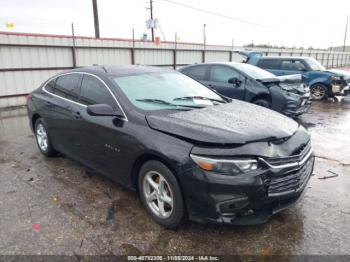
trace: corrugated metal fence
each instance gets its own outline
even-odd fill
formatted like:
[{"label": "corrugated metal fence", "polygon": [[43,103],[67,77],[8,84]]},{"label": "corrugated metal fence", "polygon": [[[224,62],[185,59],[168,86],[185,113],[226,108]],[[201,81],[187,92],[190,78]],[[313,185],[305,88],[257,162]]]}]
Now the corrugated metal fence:
[{"label": "corrugated metal fence", "polygon": [[[59,72],[77,67],[87,66],[95,64],[143,64],[170,67],[175,69],[188,64],[215,61],[239,61],[243,58],[232,52],[232,46],[206,45],[191,43],[182,43],[164,42],[158,45],[148,41],[136,41],[121,39],[98,39],[86,37],[76,37],[73,44],[73,37],[65,36],[7,33],[0,33],[0,108],[21,105],[25,103],[24,96],[40,85],[44,81],[51,76]],[[267,55],[309,56],[315,58],[327,67],[342,67],[350,65],[350,53],[311,50],[273,49],[258,49]]]}]

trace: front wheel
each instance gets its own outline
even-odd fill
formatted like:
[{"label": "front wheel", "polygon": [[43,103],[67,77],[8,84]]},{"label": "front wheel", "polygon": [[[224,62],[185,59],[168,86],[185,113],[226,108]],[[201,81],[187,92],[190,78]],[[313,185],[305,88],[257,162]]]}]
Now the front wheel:
[{"label": "front wheel", "polygon": [[319,84],[314,84],[310,89],[311,98],[315,100],[324,100],[328,98],[328,90],[326,86],[322,84],[318,83]]},{"label": "front wheel", "polygon": [[271,108],[271,102],[265,99],[256,99],[258,100],[254,100],[253,103],[260,106],[267,108]]},{"label": "front wheel", "polygon": [[167,228],[176,228],[183,222],[185,215],[185,208],[181,190],[176,178],[172,172],[162,163],[158,161],[149,161],[144,164],[141,169],[139,175],[139,191],[141,200],[146,210],[157,223]]}]

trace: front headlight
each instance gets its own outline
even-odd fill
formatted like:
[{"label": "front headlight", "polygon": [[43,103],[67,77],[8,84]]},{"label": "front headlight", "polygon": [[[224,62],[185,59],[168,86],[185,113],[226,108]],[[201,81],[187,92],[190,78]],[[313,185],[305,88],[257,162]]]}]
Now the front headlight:
[{"label": "front headlight", "polygon": [[337,81],[341,80],[341,78],[337,76],[333,76],[331,77],[332,81]]},{"label": "front headlight", "polygon": [[237,175],[245,173],[256,170],[258,168],[258,164],[257,160],[251,159],[220,159],[204,157],[191,154],[192,160],[201,168],[205,170],[220,173],[226,175]]},{"label": "front headlight", "polygon": [[289,85],[285,84],[284,86],[284,84],[280,84],[280,88],[283,90],[287,91],[291,91],[295,88],[294,87],[293,85]]}]

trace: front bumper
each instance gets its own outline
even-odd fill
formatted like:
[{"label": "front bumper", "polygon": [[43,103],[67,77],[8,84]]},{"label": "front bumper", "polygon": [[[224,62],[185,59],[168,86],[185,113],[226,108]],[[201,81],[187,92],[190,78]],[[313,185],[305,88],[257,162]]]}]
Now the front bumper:
[{"label": "front bumper", "polygon": [[236,225],[247,225],[260,224],[265,222],[273,215],[293,205],[302,197],[313,170],[314,162],[314,158],[310,148],[309,154],[296,166],[278,165],[282,168],[269,168],[263,171],[258,175],[254,176],[226,177],[225,176],[204,171],[197,167],[192,170],[195,178],[196,190],[187,200],[187,204],[189,208],[190,219],[201,222],[208,222],[229,224]]},{"label": "front bumper", "polygon": [[294,94],[290,94],[288,95],[285,107],[282,113],[288,116],[294,117],[302,114],[308,112],[311,106],[311,100],[310,95],[311,94],[307,93],[303,95]]},{"label": "front bumper", "polygon": [[345,97],[346,96],[350,94],[350,82],[348,82],[346,87],[342,90],[342,93]]}]

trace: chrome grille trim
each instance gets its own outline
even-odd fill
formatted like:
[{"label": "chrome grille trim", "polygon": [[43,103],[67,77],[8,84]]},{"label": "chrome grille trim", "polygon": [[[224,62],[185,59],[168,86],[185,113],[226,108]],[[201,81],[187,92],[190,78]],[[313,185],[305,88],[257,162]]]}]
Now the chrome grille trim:
[{"label": "chrome grille trim", "polygon": [[[258,159],[264,163],[270,168],[275,169],[280,169],[296,167],[300,167],[305,164],[306,161],[310,158],[313,153],[310,141],[300,154],[291,156],[272,159],[266,159],[259,157]],[[275,163],[284,163],[282,164],[273,164]]]},{"label": "chrome grille trim", "polygon": [[314,161],[313,159],[309,159],[307,163],[303,167],[296,171],[292,172],[292,174],[286,175],[281,177],[279,176],[271,177],[271,181],[269,181],[268,188],[268,196],[271,197],[284,195],[293,193],[298,192],[304,189],[311,175]]}]

